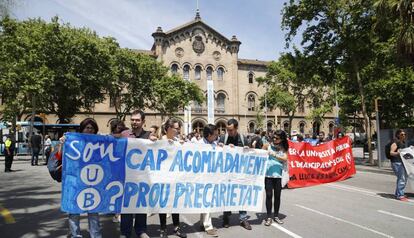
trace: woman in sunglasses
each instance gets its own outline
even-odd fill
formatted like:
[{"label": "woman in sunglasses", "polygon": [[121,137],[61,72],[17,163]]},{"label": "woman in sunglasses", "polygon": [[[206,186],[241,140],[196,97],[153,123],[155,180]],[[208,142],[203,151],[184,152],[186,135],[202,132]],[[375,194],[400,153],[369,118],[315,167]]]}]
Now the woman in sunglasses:
[{"label": "woman in sunglasses", "polygon": [[[268,150],[269,154],[265,178],[266,203],[267,217],[264,224],[267,226],[270,226],[273,220],[279,224],[283,224],[283,221],[278,217],[279,213],[281,192],[282,188],[282,174],[283,168],[288,165],[286,164],[288,156],[287,157],[288,145],[287,134],[281,130],[277,130],[272,137],[269,144],[264,145],[262,149]],[[272,219],[272,199],[274,195],[274,215]]]}]

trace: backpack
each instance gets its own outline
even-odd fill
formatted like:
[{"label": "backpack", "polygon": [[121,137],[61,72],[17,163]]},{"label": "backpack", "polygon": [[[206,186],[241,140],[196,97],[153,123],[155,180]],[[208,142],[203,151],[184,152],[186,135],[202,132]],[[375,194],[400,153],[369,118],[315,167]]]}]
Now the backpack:
[{"label": "backpack", "polygon": [[62,181],[62,165],[61,150],[61,146],[62,145],[58,144],[53,149],[49,157],[47,165],[48,170],[51,176],[55,181],[60,182]]},{"label": "backpack", "polygon": [[385,152],[386,158],[391,160],[392,158],[390,151],[391,153],[391,146],[394,142],[395,141],[391,141],[385,145]]}]

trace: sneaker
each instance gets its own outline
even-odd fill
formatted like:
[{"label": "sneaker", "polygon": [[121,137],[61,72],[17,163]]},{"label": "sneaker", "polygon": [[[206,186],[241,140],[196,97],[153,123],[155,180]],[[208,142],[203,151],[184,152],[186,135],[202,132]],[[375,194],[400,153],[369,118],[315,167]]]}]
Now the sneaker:
[{"label": "sneaker", "polygon": [[252,228],[248,221],[243,221],[240,223],[240,227],[241,226],[246,229],[248,230],[252,230]]},{"label": "sneaker", "polygon": [[284,224],[284,222],[283,221],[278,218],[280,217],[274,217],[274,219],[273,219],[276,223],[280,224]]},{"label": "sneaker", "polygon": [[112,222],[117,223],[121,222],[120,221],[120,218],[118,214],[118,216],[116,215],[115,214],[112,218]]},{"label": "sneaker", "polygon": [[209,229],[211,230],[207,230],[206,233],[208,235],[214,237],[218,237],[218,234],[216,229]]},{"label": "sneaker", "polygon": [[182,238],[186,238],[187,237],[186,233],[182,232],[180,228],[181,227],[175,227],[174,229],[175,235]]},{"label": "sneaker", "polygon": [[406,202],[409,201],[407,197],[403,196],[401,197],[399,197],[398,200]]},{"label": "sneaker", "polygon": [[163,238],[168,238],[167,231],[165,230],[160,230],[160,237]]},{"label": "sneaker", "polygon": [[141,233],[139,236],[139,238],[151,238],[145,233]]},{"label": "sneaker", "polygon": [[267,218],[265,221],[264,225],[266,226],[270,226],[272,223],[272,219],[271,218]]}]

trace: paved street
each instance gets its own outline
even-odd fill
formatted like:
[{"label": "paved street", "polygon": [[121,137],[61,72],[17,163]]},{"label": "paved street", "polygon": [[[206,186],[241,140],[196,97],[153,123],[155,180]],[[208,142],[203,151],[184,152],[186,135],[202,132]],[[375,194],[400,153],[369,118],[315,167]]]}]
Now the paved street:
[{"label": "paved street", "polygon": [[[221,227],[221,214],[214,214],[213,223],[218,229],[219,237],[279,237],[365,237],[414,237],[414,191],[407,187],[406,191],[410,202],[401,202],[393,199],[393,193],[395,186],[395,178],[389,168],[380,169],[360,164],[364,161],[358,158],[357,173],[354,177],[342,182],[306,188],[294,189],[285,189],[282,193],[281,216],[286,224],[280,226],[274,224],[270,227],[265,227],[262,223],[265,213],[250,213],[250,221],[253,227],[253,231],[246,231],[238,225],[237,216],[233,214],[231,222],[232,226],[228,229]],[[0,171],[0,204],[10,211],[15,220],[14,224],[5,224],[4,218],[0,218],[0,237],[12,238],[17,237],[65,237],[68,233],[66,216],[60,210],[60,184],[52,180],[49,175],[46,166],[30,166],[30,161],[26,158],[19,157],[13,164],[13,169],[17,172],[9,173],[3,173],[4,158],[0,157]],[[199,228],[198,215],[180,215],[181,222],[189,237],[207,237]],[[104,237],[119,237],[118,224],[112,222],[111,216],[105,214],[102,218]],[[148,234],[152,237],[158,236],[159,217],[155,215],[148,218],[149,230]],[[84,237],[89,237],[87,230],[87,219],[83,215],[82,226]],[[354,154],[359,157],[363,154],[360,149],[355,149]],[[172,238],[172,226],[168,226]],[[168,224],[172,223],[171,218],[167,218]]]}]

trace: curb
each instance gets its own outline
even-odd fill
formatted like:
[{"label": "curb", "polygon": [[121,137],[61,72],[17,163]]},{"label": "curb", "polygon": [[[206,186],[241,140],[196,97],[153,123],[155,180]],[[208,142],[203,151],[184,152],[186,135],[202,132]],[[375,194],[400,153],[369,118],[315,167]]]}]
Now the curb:
[{"label": "curb", "polygon": [[360,171],[375,173],[382,174],[394,175],[394,172],[392,170],[386,169],[380,169],[372,168],[364,166],[360,166],[356,165],[355,167],[356,167],[357,172]]}]

